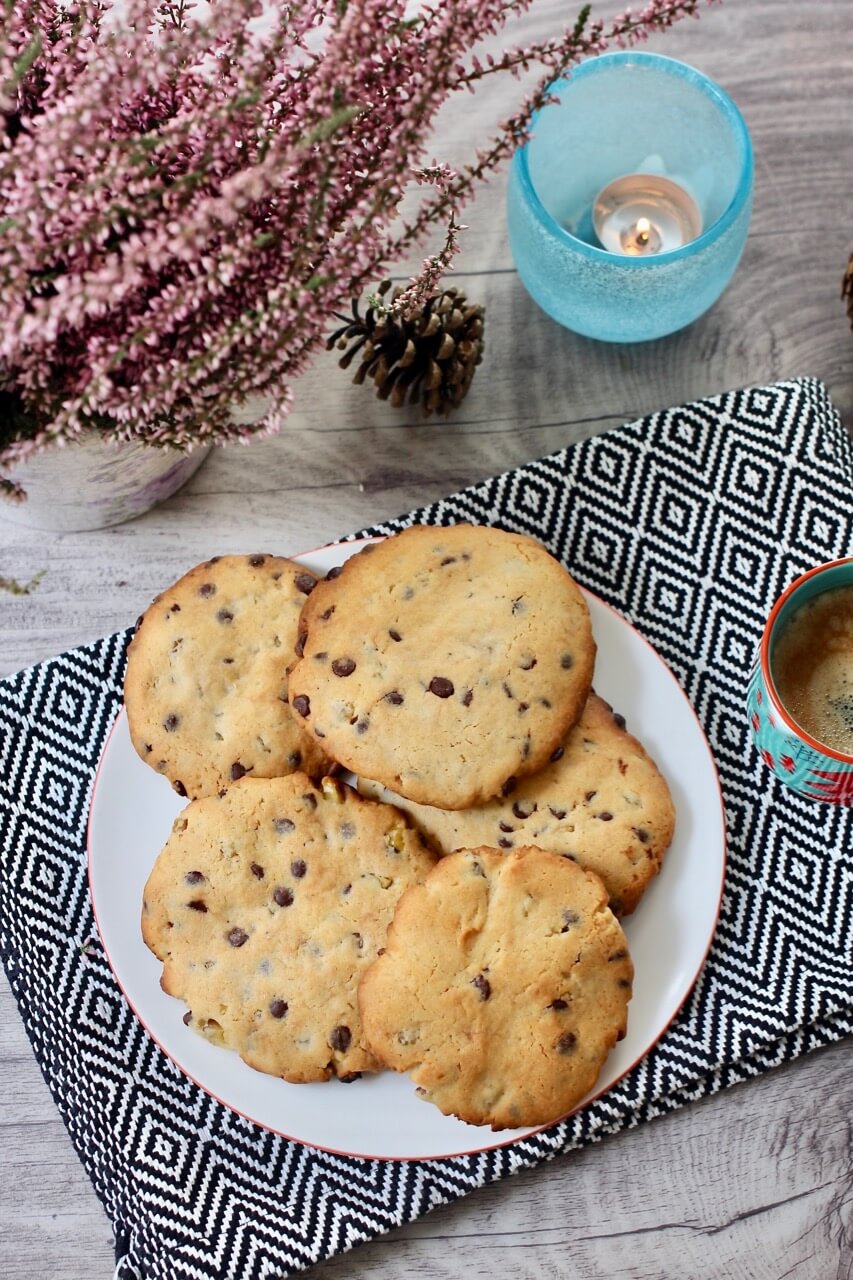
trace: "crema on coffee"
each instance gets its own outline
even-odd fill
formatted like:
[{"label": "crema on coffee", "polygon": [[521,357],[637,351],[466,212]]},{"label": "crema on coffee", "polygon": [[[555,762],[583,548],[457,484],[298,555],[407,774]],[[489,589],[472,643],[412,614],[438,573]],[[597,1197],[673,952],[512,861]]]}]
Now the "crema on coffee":
[{"label": "crema on coffee", "polygon": [[830,749],[853,757],[853,584],[831,589],[813,598],[796,610],[780,631],[771,653],[771,671],[778,696],[788,713],[808,735]]}]

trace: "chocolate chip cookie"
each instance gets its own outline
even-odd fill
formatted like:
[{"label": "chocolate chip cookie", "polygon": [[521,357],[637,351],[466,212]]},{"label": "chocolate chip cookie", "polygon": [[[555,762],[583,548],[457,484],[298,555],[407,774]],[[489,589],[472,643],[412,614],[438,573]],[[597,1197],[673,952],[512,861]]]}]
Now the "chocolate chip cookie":
[{"label": "chocolate chip cookie", "polygon": [[497,795],[512,795],[522,778],[542,767],[579,718],[590,687],[595,651],[588,610],[582,593],[568,573],[541,545],[526,537],[485,527],[459,525],[449,528],[415,527],[371,546],[348,560],[337,576],[318,585],[303,609],[297,648],[302,654],[290,674],[290,705],[333,759],[419,803],[461,809]]},{"label": "chocolate chip cookie", "polygon": [[178,794],[191,797],[213,794],[243,776],[274,777],[301,770],[317,778],[330,769],[328,758],[317,739],[304,731],[302,718],[294,715],[288,703],[287,667],[294,659],[299,614],[318,579],[301,565],[267,554],[219,556],[196,567],[158,597],[142,617],[129,648],[124,692],[132,743],[143,760],[168,777]]},{"label": "chocolate chip cookie", "polygon": [[616,915],[632,913],[649,883],[657,874],[673,836],[675,813],[668,785],[640,742],[628,733],[623,718],[593,692],[588,699],[580,721],[539,772],[520,781],[514,793],[462,811],[419,805],[362,778],[358,788],[368,796],[387,799],[402,808],[436,849],[445,854],[459,848],[485,844],[507,850],[530,844],[570,858],[601,877]]},{"label": "chocolate chip cookie", "polygon": [[591,1089],[613,1044],[625,1034],[634,971],[623,931],[609,907],[601,879],[566,859],[534,848],[518,848],[509,853],[483,848],[459,851],[440,861],[424,882],[402,895],[388,934],[386,949],[361,978],[359,1000],[366,1044],[389,1068],[410,1074],[421,1096],[449,1115],[497,1129],[547,1124],[569,1113]]},{"label": "chocolate chip cookie", "polygon": [[388,924],[403,890],[425,879],[435,860],[400,812],[364,799],[340,781],[328,777],[317,787],[302,773],[279,779],[243,778],[221,795],[194,800],[181,812],[143,891],[142,931],[145,942],[163,964],[162,988],[190,1006],[183,1020],[213,1042],[234,1049],[252,1067],[296,1083],[325,1080],[334,1074],[345,1079],[380,1066],[363,1044],[356,995],[359,979],[385,943]]}]

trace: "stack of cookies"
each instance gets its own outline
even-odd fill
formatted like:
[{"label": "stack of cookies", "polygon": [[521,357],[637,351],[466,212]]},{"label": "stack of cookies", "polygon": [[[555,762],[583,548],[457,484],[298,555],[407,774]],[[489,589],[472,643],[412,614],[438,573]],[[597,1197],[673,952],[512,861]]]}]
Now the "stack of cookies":
[{"label": "stack of cookies", "polygon": [[[596,648],[584,596],[560,564],[530,538],[461,524],[450,528],[415,527],[361,551],[320,582],[301,566],[272,556],[227,557],[199,566],[152,604],[131,643],[125,693],[132,739],[139,754],[190,799],[145,886],[142,935],[164,966],[162,987],[189,1005],[183,1020],[259,1069],[298,1083],[391,1068],[409,1073],[421,1094],[448,1115],[498,1128],[545,1124],[569,1112],[592,1087],[614,1042],[625,1034],[633,970],[619,916],[634,910],[672,838],[673,810],[666,782],[619,716],[591,691]],[[332,774],[342,767],[356,776],[358,792]]]}]

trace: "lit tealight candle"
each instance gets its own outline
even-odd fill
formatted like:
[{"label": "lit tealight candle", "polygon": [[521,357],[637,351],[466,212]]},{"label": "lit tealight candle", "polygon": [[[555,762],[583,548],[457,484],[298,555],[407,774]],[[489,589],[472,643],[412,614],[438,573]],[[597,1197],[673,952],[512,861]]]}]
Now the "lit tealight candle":
[{"label": "lit tealight candle", "polygon": [[701,215],[694,200],[684,188],[669,179],[653,174],[631,174],[617,179],[606,186],[596,198],[593,209],[593,226],[602,246],[612,252],[629,256],[648,256],[677,249],[697,238],[703,229]]}]

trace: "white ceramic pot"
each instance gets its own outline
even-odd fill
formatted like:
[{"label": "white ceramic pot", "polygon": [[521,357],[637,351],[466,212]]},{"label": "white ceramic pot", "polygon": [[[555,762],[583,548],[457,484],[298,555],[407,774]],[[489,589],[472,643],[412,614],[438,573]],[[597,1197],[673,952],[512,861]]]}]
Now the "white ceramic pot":
[{"label": "white ceramic pot", "polygon": [[132,519],[171,496],[198,470],[213,446],[202,445],[188,454],[134,442],[110,445],[93,432],[78,442],[50,448],[27,459],[5,473],[21,485],[28,497],[18,502],[0,493],[0,519],[30,528],[61,532],[83,531],[106,527]]}]

